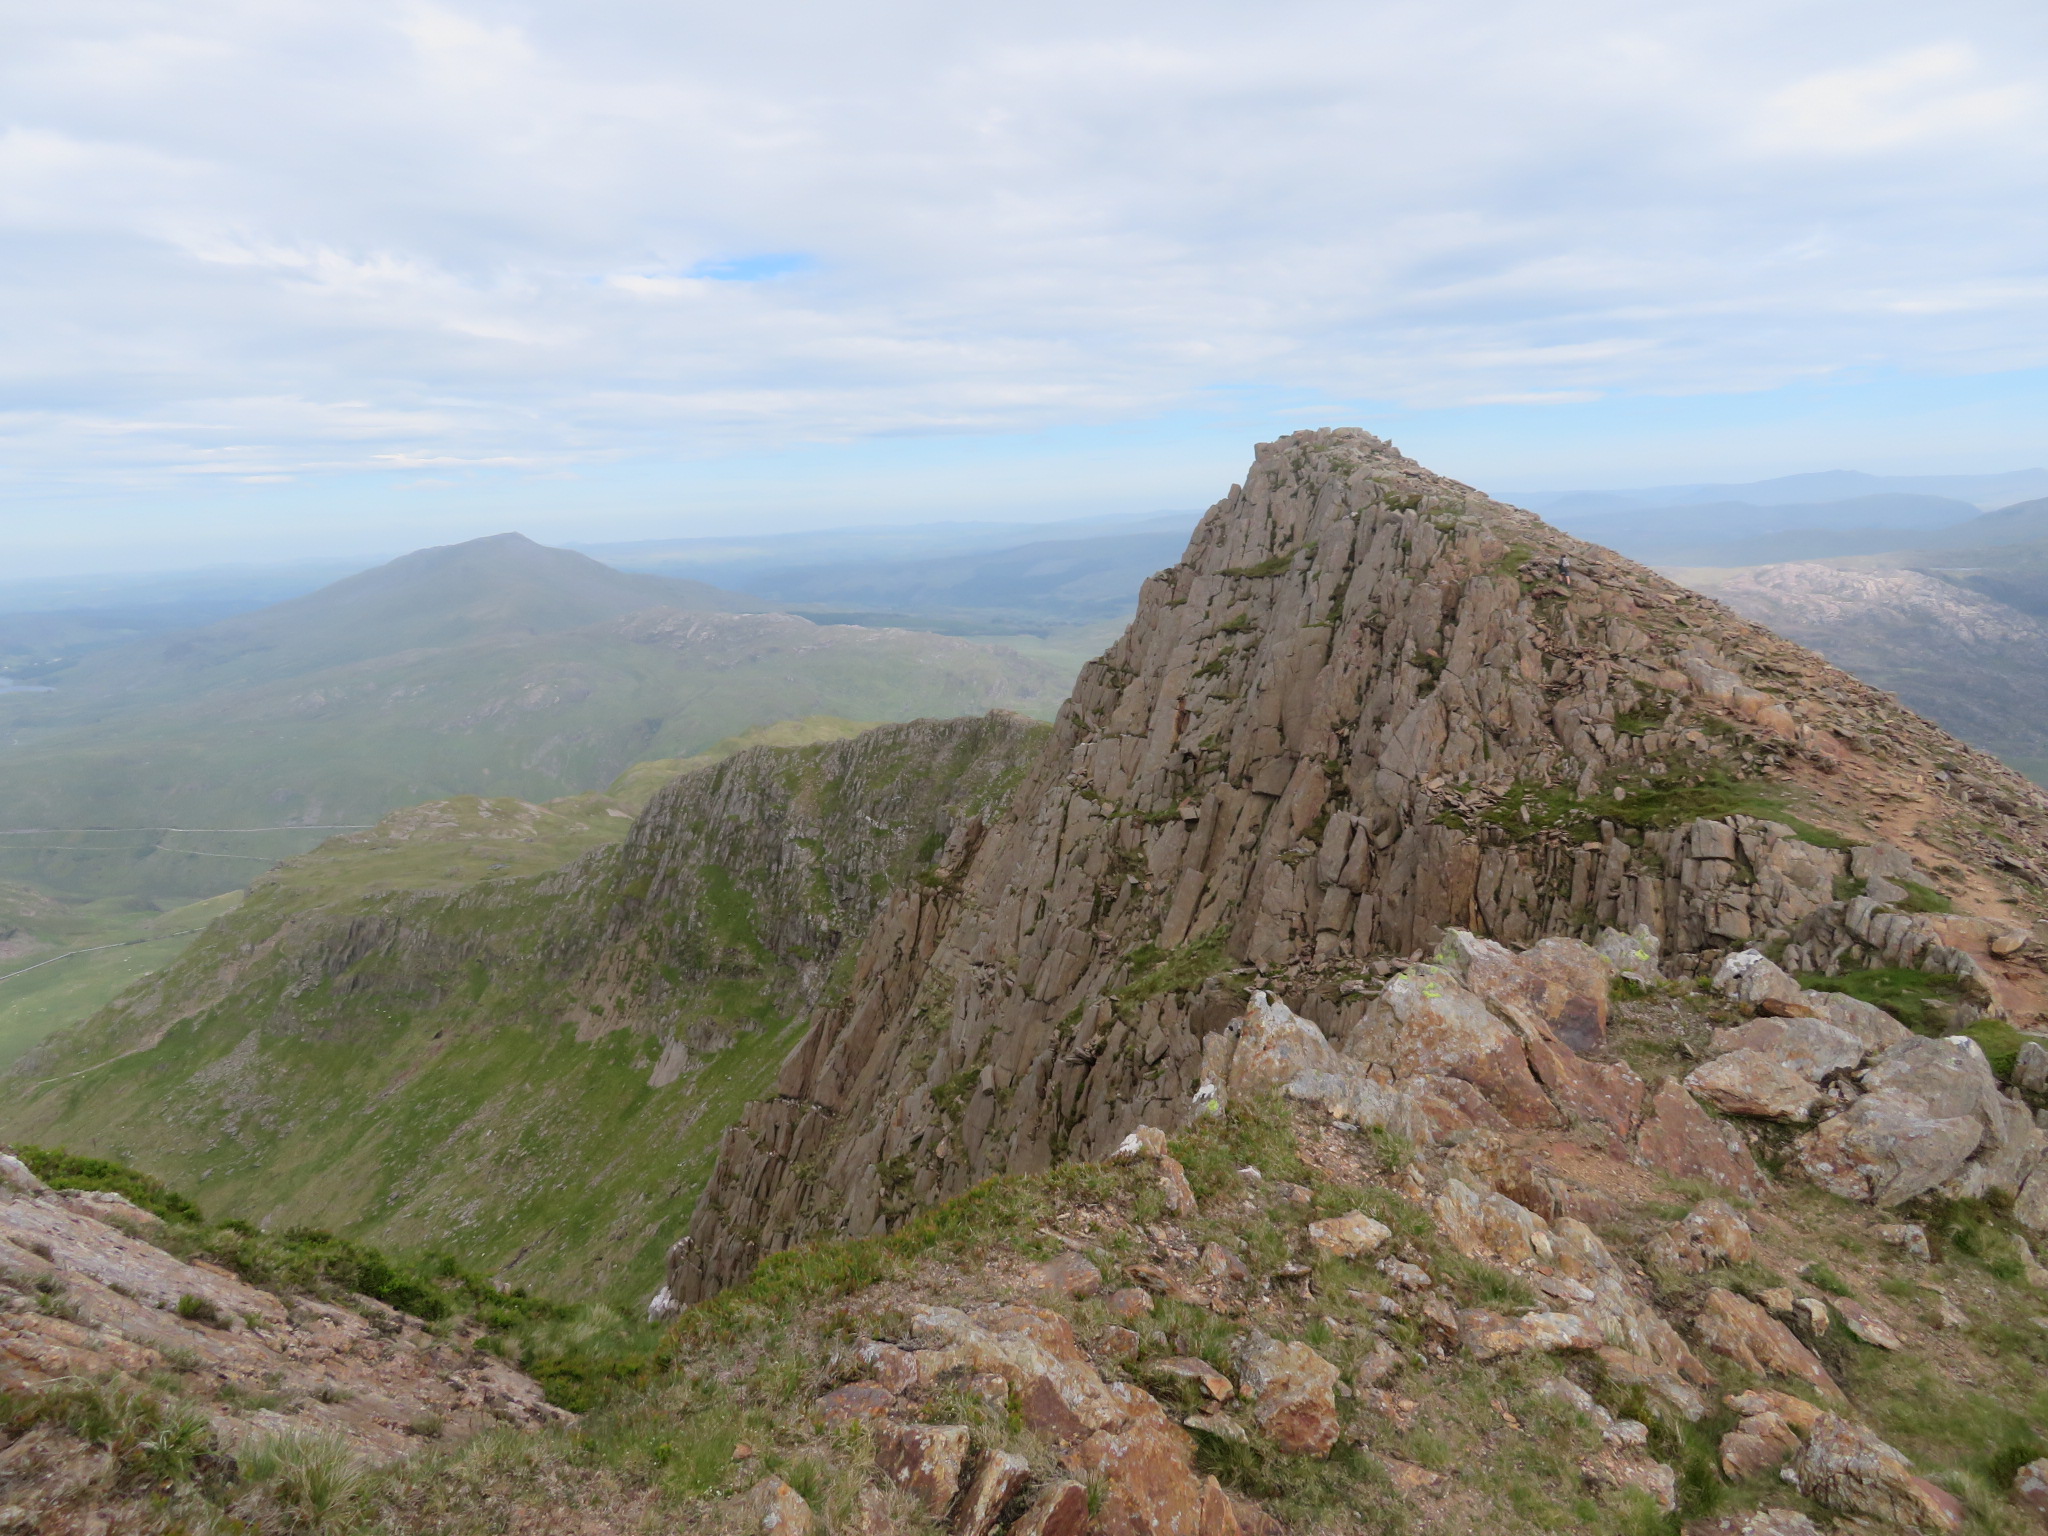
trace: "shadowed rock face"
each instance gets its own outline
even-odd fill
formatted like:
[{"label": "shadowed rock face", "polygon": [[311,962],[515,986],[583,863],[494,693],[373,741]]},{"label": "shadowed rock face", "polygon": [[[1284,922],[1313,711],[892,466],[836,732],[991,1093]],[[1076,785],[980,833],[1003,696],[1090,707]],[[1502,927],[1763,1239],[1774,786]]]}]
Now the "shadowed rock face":
[{"label": "shadowed rock face", "polygon": [[1180,564],[1150,579],[1126,637],[1086,669],[1010,815],[950,866],[949,879],[896,896],[868,937],[848,1003],[820,1015],[767,1100],[727,1134],[712,1184],[670,1266],[677,1298],[707,1295],[770,1251],[815,1233],[870,1233],[997,1170],[1033,1171],[1064,1155],[1102,1156],[1137,1123],[1178,1124],[1200,1074],[1203,1038],[1240,1012],[1241,985],[1206,980],[1234,964],[1278,978],[1332,1039],[1344,1037],[1365,1006],[1338,986],[1373,956],[1414,954],[1454,924],[1512,944],[1644,925],[1678,963],[1782,934],[1831,905],[1848,857],[1737,809],[1728,785],[1776,781],[1863,843],[1868,793],[1915,794],[1953,817],[1953,850],[1991,863],[1990,829],[2041,860],[2044,803],[2029,786],[1826,664],[1648,571],[1426,471],[1368,433],[1308,432],[1262,446],[1246,482],[1207,513]]}]

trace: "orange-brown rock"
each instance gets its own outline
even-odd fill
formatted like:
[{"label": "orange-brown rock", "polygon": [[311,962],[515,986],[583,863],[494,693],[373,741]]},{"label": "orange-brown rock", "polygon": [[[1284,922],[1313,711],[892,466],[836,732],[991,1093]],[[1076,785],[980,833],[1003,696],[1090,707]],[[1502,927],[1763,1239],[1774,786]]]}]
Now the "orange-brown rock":
[{"label": "orange-brown rock", "polygon": [[875,1382],[855,1382],[836,1388],[820,1397],[814,1405],[814,1413],[827,1424],[852,1422],[861,1419],[885,1417],[897,1407],[898,1399],[895,1393]]},{"label": "orange-brown rock", "polygon": [[1713,1199],[1701,1202],[1688,1215],[1662,1232],[1650,1245],[1651,1259],[1686,1273],[1699,1274],[1718,1264],[1747,1262],[1755,1252],[1753,1231],[1740,1215],[1723,1200]]},{"label": "orange-brown rock", "polygon": [[1030,1463],[1023,1457],[1007,1451],[992,1450],[983,1457],[967,1487],[961,1495],[952,1525],[953,1536],[989,1536],[1012,1498],[1024,1489],[1031,1476]]},{"label": "orange-brown rock", "polygon": [[1027,1279],[1035,1288],[1055,1294],[1079,1299],[1094,1295],[1102,1283],[1101,1271],[1091,1262],[1077,1253],[1068,1252],[1032,1267]]},{"label": "orange-brown rock", "polygon": [[1785,1327],[1760,1306],[1718,1286],[1709,1290],[1697,1321],[1698,1335],[1705,1346],[1760,1374],[1774,1373],[1805,1381],[1830,1398],[1841,1400],[1841,1391],[1820,1361]]},{"label": "orange-brown rock", "polygon": [[1334,1446],[1339,1430],[1335,1394],[1339,1371],[1308,1345],[1294,1341],[1277,1341],[1255,1332],[1239,1342],[1240,1388],[1252,1405],[1253,1419],[1282,1449],[1297,1454],[1324,1456]]},{"label": "orange-brown rock", "polygon": [[1636,1151],[1642,1161],[1677,1177],[1705,1179],[1751,1199],[1763,1195],[1768,1182],[1738,1135],[1708,1117],[1679,1082],[1668,1078],[1652,1095],[1649,1112],[1637,1134]]},{"label": "orange-brown rock", "polygon": [[1848,1515],[1864,1516],[1904,1528],[1939,1533],[1961,1530],[1965,1512],[1957,1498],[1913,1473],[1906,1458],[1865,1427],[1833,1415],[1823,1415],[1814,1425],[1803,1448],[1787,1467],[1788,1478],[1804,1495],[1826,1508]]},{"label": "orange-brown rock", "polygon": [[1011,1528],[1010,1536],[1083,1536],[1089,1522],[1088,1491],[1083,1484],[1070,1480],[1062,1480],[1047,1485],[1034,1496],[1024,1512]]},{"label": "orange-brown rock", "polygon": [[874,1428],[874,1451],[877,1468],[893,1483],[913,1496],[933,1518],[942,1518],[959,1493],[960,1481],[970,1444],[970,1431],[964,1426],[931,1425],[882,1420]]}]

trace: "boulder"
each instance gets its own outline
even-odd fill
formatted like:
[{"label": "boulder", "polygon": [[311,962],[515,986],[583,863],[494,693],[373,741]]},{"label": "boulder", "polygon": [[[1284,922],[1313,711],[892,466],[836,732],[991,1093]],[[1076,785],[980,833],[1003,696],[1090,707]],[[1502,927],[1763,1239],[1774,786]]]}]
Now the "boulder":
[{"label": "boulder", "polygon": [[1686,1273],[1699,1274],[1718,1264],[1747,1262],[1754,1254],[1754,1237],[1751,1228],[1731,1206],[1717,1198],[1701,1202],[1694,1210],[1655,1239],[1649,1252],[1654,1260]]},{"label": "boulder", "polygon": [[1103,1298],[1102,1305],[1111,1315],[1127,1321],[1133,1321],[1149,1315],[1154,1309],[1154,1303],[1150,1293],[1139,1287],[1125,1287],[1110,1293]]},{"label": "boulder", "polygon": [[[1238,1099],[1276,1091],[1292,1100],[1315,1107],[1331,1118],[1366,1127],[1386,1126],[1425,1144],[1435,1139],[1430,1124],[1418,1117],[1403,1093],[1364,1070],[1363,1064],[1337,1051],[1317,1027],[1261,991],[1253,991],[1243,1017],[1236,1024],[1236,1043],[1229,1057],[1227,1092]],[[1472,1122],[1461,1113],[1447,1129],[1467,1129]]]},{"label": "boulder", "polygon": [[1556,1110],[1534,1078],[1519,1035],[1450,972],[1436,966],[1420,966],[1392,979],[1345,1042],[1344,1054],[1362,1063],[1385,1065],[1399,1078],[1430,1075],[1454,1078],[1471,1084],[1511,1125],[1540,1126],[1556,1123]]},{"label": "boulder", "polygon": [[1711,981],[1716,990],[1735,1001],[1751,1005],[1759,1011],[1777,1014],[1811,1012],[1801,997],[1803,990],[1797,982],[1758,950],[1740,950],[1726,955],[1712,974]]},{"label": "boulder", "polygon": [[1204,1360],[1192,1357],[1174,1357],[1150,1362],[1148,1368],[1155,1373],[1194,1383],[1212,1400],[1220,1403],[1234,1395],[1235,1389],[1229,1379]]},{"label": "boulder", "polygon": [[1842,1393],[1821,1362],[1786,1327],[1755,1303],[1719,1287],[1709,1290],[1696,1324],[1700,1340],[1706,1347],[1759,1374],[1774,1373],[1805,1381],[1831,1399],[1841,1400]]},{"label": "boulder", "polygon": [[1639,1124],[1648,1088],[1626,1063],[1597,1063],[1580,1057],[1560,1042],[1541,1036],[1525,1038],[1524,1048],[1535,1076],[1568,1118],[1589,1124],[1603,1124],[1623,1138],[1633,1133]]},{"label": "boulder", "polygon": [[1342,1216],[1310,1223],[1308,1233],[1311,1244],[1319,1251],[1340,1258],[1351,1258],[1374,1252],[1392,1237],[1389,1227],[1358,1210]]},{"label": "boulder", "polygon": [[1401,1369],[1405,1363],[1403,1354],[1385,1339],[1377,1339],[1373,1347],[1354,1369],[1353,1384],[1359,1391],[1379,1386]]},{"label": "boulder", "polygon": [[2027,1177],[2014,1204],[2014,1218],[2031,1231],[2048,1231],[2048,1166],[2037,1169]]},{"label": "boulder", "polygon": [[1865,1044],[1855,1035],[1822,1019],[1765,1017],[1733,1029],[1716,1030],[1712,1036],[1711,1049],[1718,1054],[1748,1050],[1757,1052],[1816,1085],[1832,1073],[1858,1067],[1865,1058]]},{"label": "boulder", "polygon": [[760,1532],[764,1536],[808,1536],[814,1527],[814,1518],[808,1503],[783,1479],[771,1476],[756,1484],[740,1501],[739,1515],[744,1529]]},{"label": "boulder", "polygon": [[1809,991],[1802,994],[1803,999],[1815,1009],[1815,1016],[1857,1038],[1863,1047],[1866,1060],[1913,1036],[1893,1015],[1875,1005],[1842,993]]},{"label": "boulder", "polygon": [[1598,1326],[1588,1318],[1570,1313],[1532,1312],[1508,1319],[1485,1310],[1473,1309],[1458,1313],[1458,1335],[1465,1350],[1483,1362],[1522,1354],[1576,1350],[1592,1351],[1601,1348],[1606,1342]]},{"label": "boulder", "polygon": [[1859,1340],[1888,1351],[1896,1351],[1904,1347],[1899,1335],[1882,1319],[1858,1302],[1848,1298],[1838,1298],[1834,1304],[1834,1309],[1850,1333]]},{"label": "boulder", "polygon": [[1079,1254],[1068,1252],[1035,1266],[1028,1272],[1027,1281],[1033,1288],[1053,1294],[1080,1299],[1093,1295],[1099,1290],[1102,1279],[1100,1270],[1091,1262]]},{"label": "boulder", "polygon": [[1927,1113],[1921,1100],[1903,1096],[1871,1094],[1860,1099],[1846,1111],[1828,1120],[1798,1142],[1795,1156],[1803,1172],[1817,1185],[1838,1197],[1886,1206],[1895,1205],[1937,1188],[1958,1175],[1983,1138],[1983,1126],[1971,1115],[1936,1117]]},{"label": "boulder", "polygon": [[1800,1438],[1779,1414],[1766,1412],[1744,1418],[1736,1429],[1723,1435],[1719,1445],[1719,1462],[1724,1475],[1734,1482],[1778,1468],[1800,1449]]},{"label": "boulder", "polygon": [[1761,1051],[1747,1048],[1730,1051],[1697,1068],[1683,1080],[1687,1089],[1725,1114],[1787,1122],[1806,1122],[1819,1095],[1813,1081]]},{"label": "boulder", "polygon": [[883,1420],[874,1427],[875,1465],[893,1484],[911,1494],[933,1518],[942,1518],[958,1495],[962,1470],[969,1450],[970,1432],[965,1426],[941,1426]]},{"label": "boulder", "polygon": [[1048,1484],[1032,1498],[1025,1511],[1010,1528],[1009,1536],[1083,1536],[1089,1521],[1089,1501],[1087,1488],[1081,1483],[1069,1479]]},{"label": "boulder", "polygon": [[1461,929],[1448,930],[1435,956],[1436,963],[1482,999],[1510,1011],[1517,1007],[1525,1008],[1564,1044],[1578,1054],[1598,1050],[1605,1044],[1611,979],[1615,968],[1599,951],[1577,940],[1559,937],[1544,939],[1519,954]]},{"label": "boulder", "polygon": [[1956,1498],[1912,1473],[1908,1460],[1866,1428],[1829,1413],[1817,1420],[1799,1454],[1787,1466],[1785,1477],[1808,1498],[1830,1510],[1928,1532],[1960,1531],[1965,1513]]},{"label": "boulder", "polygon": [[2021,1046],[2012,1069],[2011,1080],[2014,1087],[2036,1094],[2048,1093],[2048,1046],[2038,1039],[2027,1039]]},{"label": "boulder", "polygon": [[994,1450],[984,1456],[962,1498],[952,1526],[954,1536],[989,1536],[1009,1503],[1028,1483],[1031,1473],[1030,1464],[1025,1458],[1010,1452]]},{"label": "boulder", "polygon": [[1754,1388],[1744,1393],[1727,1395],[1723,1402],[1742,1418],[1749,1418],[1773,1413],[1803,1437],[1827,1411],[1797,1397],[1770,1389]]},{"label": "boulder", "polygon": [[1702,1178],[1749,1198],[1761,1197],[1769,1184],[1738,1135],[1710,1118],[1676,1079],[1666,1079],[1651,1096],[1649,1112],[1635,1138],[1639,1161],[1680,1178]]},{"label": "boulder", "polygon": [[814,1414],[827,1424],[847,1423],[863,1419],[886,1417],[899,1404],[896,1393],[874,1382],[854,1382],[829,1391],[817,1400],[813,1407]]},{"label": "boulder", "polygon": [[1252,1404],[1254,1420],[1282,1449],[1297,1454],[1324,1456],[1334,1444],[1339,1430],[1335,1398],[1339,1371],[1312,1348],[1298,1341],[1277,1341],[1255,1331],[1239,1341],[1238,1356],[1241,1390]]}]

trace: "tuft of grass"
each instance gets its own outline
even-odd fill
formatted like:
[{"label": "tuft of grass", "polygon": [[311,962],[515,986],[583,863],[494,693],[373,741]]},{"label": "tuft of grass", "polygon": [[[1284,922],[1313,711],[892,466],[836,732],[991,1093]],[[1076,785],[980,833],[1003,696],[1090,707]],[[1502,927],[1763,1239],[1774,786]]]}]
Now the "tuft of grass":
[{"label": "tuft of grass", "polygon": [[1131,950],[1125,957],[1130,967],[1130,979],[1114,995],[1119,1004],[1134,1005],[1164,994],[1191,990],[1229,966],[1231,961],[1225,947],[1226,930],[1219,928],[1170,952],[1148,943]]},{"label": "tuft of grass", "polygon": [[161,1180],[111,1160],[73,1154],[62,1148],[48,1148],[23,1144],[13,1150],[34,1174],[54,1189],[108,1191],[122,1195],[135,1204],[167,1221],[198,1224],[204,1220],[199,1206],[189,1198],[168,1188]]},{"label": "tuft of grass", "polygon": [[225,1328],[232,1325],[210,1298],[189,1293],[180,1296],[175,1309],[177,1315],[185,1320],[199,1322],[214,1328]]},{"label": "tuft of grass", "polygon": [[1854,1291],[1829,1265],[1821,1261],[1815,1261],[1806,1265],[1801,1272],[1802,1277],[1818,1289],[1831,1295],[1844,1297],[1853,1295]]},{"label": "tuft of grass", "polygon": [[339,1436],[288,1431],[252,1439],[235,1454],[238,1472],[254,1493],[240,1502],[263,1505],[286,1525],[313,1531],[346,1528],[352,1521],[364,1490],[364,1471]]},{"label": "tuft of grass", "polygon": [[1936,1005],[1967,999],[1967,990],[1959,978],[1907,968],[1892,967],[1847,971],[1832,976],[1809,972],[1798,979],[1808,989],[1845,994],[1885,1009],[1917,1033],[1930,1035],[1945,1032],[1945,1011]]},{"label": "tuft of grass", "polygon": [[1560,832],[1581,839],[1596,835],[1603,821],[1639,832],[1683,824],[1698,819],[1716,819],[1739,814],[1773,821],[1791,828],[1802,841],[1836,850],[1852,846],[1848,837],[1803,821],[1788,810],[1784,796],[1768,786],[1735,778],[1716,764],[1688,773],[1674,773],[1616,786],[1582,800],[1571,787],[1518,781],[1479,819],[1520,841],[1547,832]]}]

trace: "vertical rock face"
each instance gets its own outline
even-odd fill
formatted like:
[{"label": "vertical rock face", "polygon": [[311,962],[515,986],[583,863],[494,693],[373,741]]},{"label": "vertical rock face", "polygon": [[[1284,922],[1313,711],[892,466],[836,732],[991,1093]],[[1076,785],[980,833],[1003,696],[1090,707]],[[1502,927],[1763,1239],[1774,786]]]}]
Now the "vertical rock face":
[{"label": "vertical rock face", "polygon": [[2028,785],[1815,658],[1647,571],[1423,469],[1368,433],[1306,432],[1261,447],[1249,475],[1201,522],[1181,563],[1149,580],[1127,635],[1086,670],[1009,815],[948,865],[946,878],[897,895],[869,934],[848,1003],[820,1015],[776,1085],[726,1136],[714,1181],[671,1261],[671,1289],[682,1299],[709,1293],[773,1250],[815,1233],[874,1231],[997,1170],[1034,1170],[1063,1155],[1100,1156],[1137,1123],[1177,1124],[1200,1074],[1203,1036],[1237,1014],[1243,986],[1210,979],[1234,965],[1271,977],[1335,1039],[1364,1011],[1341,987],[1375,956],[1415,954],[1453,924],[1510,943],[1643,925],[1679,960],[1779,936],[1832,910],[1852,856],[1771,813],[1789,797],[1868,844],[1884,795],[1919,795],[1963,856],[1996,848],[2029,872],[2042,860],[2043,801]]}]

